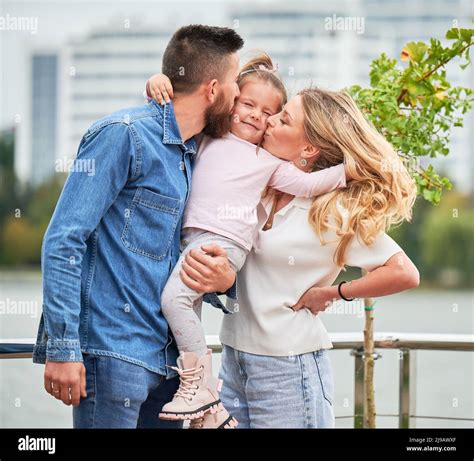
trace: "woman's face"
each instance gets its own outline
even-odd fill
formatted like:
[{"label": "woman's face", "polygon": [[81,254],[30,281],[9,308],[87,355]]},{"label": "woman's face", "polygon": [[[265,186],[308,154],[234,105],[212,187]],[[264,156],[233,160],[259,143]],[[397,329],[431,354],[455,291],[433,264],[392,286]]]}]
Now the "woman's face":
[{"label": "woman's face", "polygon": [[301,157],[307,155],[302,155],[310,146],[304,131],[304,115],[301,96],[297,95],[289,100],[281,112],[267,118],[267,127],[264,136],[262,147],[277,157],[289,161],[293,161],[297,166]]}]

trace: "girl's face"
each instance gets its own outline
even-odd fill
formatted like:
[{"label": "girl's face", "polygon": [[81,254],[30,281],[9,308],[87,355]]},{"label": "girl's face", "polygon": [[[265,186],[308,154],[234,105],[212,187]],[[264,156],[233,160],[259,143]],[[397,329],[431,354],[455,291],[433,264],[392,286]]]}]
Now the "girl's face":
[{"label": "girl's face", "polygon": [[290,99],[281,112],[267,118],[267,128],[265,132],[262,147],[277,157],[289,161],[293,161],[297,166],[302,157],[308,160],[316,154],[315,148],[309,144],[306,138],[304,130],[304,115],[301,96],[297,95]]},{"label": "girl's face", "polygon": [[258,144],[262,140],[266,127],[268,117],[276,113],[280,110],[282,97],[278,90],[269,82],[248,80],[240,89],[240,95],[237,100],[233,111],[231,127],[231,132],[238,137],[254,144]]}]

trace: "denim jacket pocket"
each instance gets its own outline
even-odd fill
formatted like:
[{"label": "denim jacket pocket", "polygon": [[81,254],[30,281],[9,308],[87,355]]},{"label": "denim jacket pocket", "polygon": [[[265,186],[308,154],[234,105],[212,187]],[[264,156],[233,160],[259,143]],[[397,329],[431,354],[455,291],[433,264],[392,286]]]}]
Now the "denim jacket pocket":
[{"label": "denim jacket pocket", "polygon": [[136,191],[126,218],[124,229],[122,233],[121,239],[125,247],[132,251],[145,256],[158,260],[164,259],[170,248],[179,218],[181,207],[181,200],[159,194],[141,187]]}]

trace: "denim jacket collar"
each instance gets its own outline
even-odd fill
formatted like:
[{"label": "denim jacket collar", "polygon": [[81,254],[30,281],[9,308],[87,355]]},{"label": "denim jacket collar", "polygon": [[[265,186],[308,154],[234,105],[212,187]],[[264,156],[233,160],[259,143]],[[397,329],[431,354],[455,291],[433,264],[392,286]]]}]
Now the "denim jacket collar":
[{"label": "denim jacket collar", "polygon": [[158,110],[159,113],[162,114],[163,120],[163,144],[174,144],[183,145],[189,153],[195,154],[197,150],[197,146],[194,137],[190,138],[187,142],[183,141],[176,118],[172,101],[171,101],[163,106],[153,100],[151,101]]}]

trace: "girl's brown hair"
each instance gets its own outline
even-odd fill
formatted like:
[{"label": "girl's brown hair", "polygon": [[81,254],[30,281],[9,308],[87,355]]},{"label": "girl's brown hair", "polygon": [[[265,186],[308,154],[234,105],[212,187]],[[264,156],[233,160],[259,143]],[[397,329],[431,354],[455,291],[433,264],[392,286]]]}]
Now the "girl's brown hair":
[{"label": "girl's brown hair", "polygon": [[237,82],[240,89],[249,80],[258,80],[270,83],[281,95],[281,106],[287,103],[287,93],[283,82],[279,76],[271,58],[266,52],[261,52],[245,64],[241,69]]}]

